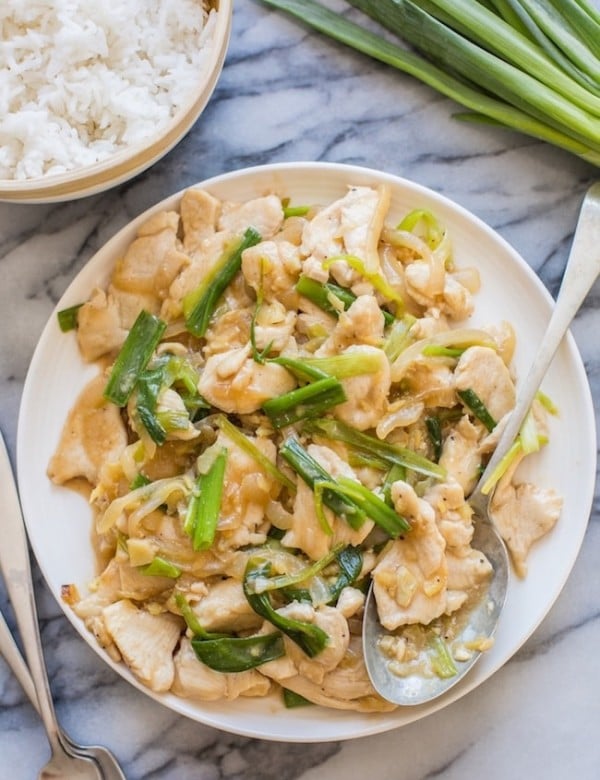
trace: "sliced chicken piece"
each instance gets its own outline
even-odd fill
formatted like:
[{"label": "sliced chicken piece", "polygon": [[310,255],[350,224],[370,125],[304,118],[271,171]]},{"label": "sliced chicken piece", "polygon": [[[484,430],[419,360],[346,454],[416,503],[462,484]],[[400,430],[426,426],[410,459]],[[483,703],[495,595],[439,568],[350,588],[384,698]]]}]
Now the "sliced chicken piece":
[{"label": "sliced chicken piece", "polygon": [[118,351],[127,337],[128,328],[124,326],[118,299],[100,289],[95,289],[90,298],[80,307],[77,317],[78,326],[76,332],[78,346],[84,360],[92,363],[103,355]]},{"label": "sliced chicken piece", "polygon": [[491,564],[483,553],[473,548],[464,548],[459,555],[449,551],[446,556],[448,568],[448,589],[452,591],[461,591],[464,595],[464,601],[468,599],[468,594],[489,581],[493,571]]},{"label": "sliced chicken piece", "polygon": [[250,355],[250,345],[209,357],[203,370],[199,385],[199,392],[209,403],[228,413],[246,414],[257,411],[265,401],[292,390],[296,385],[294,378],[285,368],[274,363],[257,363]]},{"label": "sliced chicken piece", "polygon": [[499,482],[494,493],[491,505],[494,521],[509,550],[514,567],[519,577],[525,577],[527,573],[527,556],[533,544],[553,528],[561,513],[563,501],[554,490],[541,488],[529,483],[515,483],[514,476],[519,464],[518,458]]},{"label": "sliced chicken piece", "polygon": [[137,237],[129,246],[122,257],[117,263],[111,281],[111,289],[114,293],[119,292],[152,296],[154,301],[151,311],[156,314],[173,281],[182,269],[190,263],[189,257],[182,251],[177,234],[179,226],[179,215],[174,212],[159,212],[153,216],[139,228]]},{"label": "sliced chicken piece", "polygon": [[270,686],[270,680],[254,669],[243,672],[233,673],[223,673],[211,669],[198,659],[188,638],[184,637],[174,658],[175,674],[171,690],[175,694],[183,697],[208,701],[213,701],[221,699],[233,700],[241,696],[264,696],[268,693]]},{"label": "sliced chicken piece", "polygon": [[404,375],[403,380],[410,392],[411,398],[423,402],[426,406],[450,408],[456,404],[455,379],[451,366],[443,360],[436,360],[420,357],[410,363]]},{"label": "sliced chicken piece", "polygon": [[[228,451],[216,545],[220,553],[230,549],[236,549],[251,544],[262,544],[265,540],[265,532],[264,523],[267,506],[279,494],[280,484],[259,466],[253,457],[241,449],[221,432],[214,446],[218,449],[223,447]],[[276,445],[267,437],[253,436],[248,438],[261,453],[274,464],[276,457]]]},{"label": "sliced chicken piece", "polygon": [[103,617],[107,630],[127,665],[138,678],[153,691],[162,692],[169,690],[174,681],[174,671],[173,653],[178,642],[184,625],[181,619],[169,613],[155,615],[137,608],[130,600],[121,600],[103,609]]},{"label": "sliced chicken piece", "polygon": [[209,326],[206,335],[206,342],[203,352],[205,358],[215,354],[219,354],[229,351],[233,348],[242,348],[248,343],[250,336],[250,330],[253,313],[252,308],[239,308],[224,312],[221,316],[215,317]]},{"label": "sliced chicken piece", "polygon": [[[355,545],[361,544],[373,528],[373,522],[367,519],[360,528],[355,530],[343,519],[335,516],[329,509],[325,507],[325,515],[332,531],[329,535],[322,527],[316,512],[313,491],[302,480],[298,480],[291,529],[287,531],[282,540],[283,546],[302,549],[312,560],[318,560],[328,553],[332,546],[340,542]],[[307,452],[334,478],[341,475],[351,479],[356,479],[353,469],[335,452],[330,448],[322,445],[310,444]]]},{"label": "sliced chicken piece", "polygon": [[301,270],[301,259],[298,247],[290,242],[282,240],[271,240],[262,242],[244,251],[242,258],[242,272],[247,283],[254,289],[257,294],[261,292],[266,301],[278,300],[289,310],[297,308],[299,296],[295,289]]},{"label": "sliced chicken piece", "polygon": [[478,445],[481,430],[469,420],[465,414],[444,440],[439,463],[447,472],[461,487],[464,494],[469,495],[472,491],[479,477],[481,464],[481,456]]},{"label": "sliced chicken piece", "polygon": [[418,497],[411,486],[401,480],[392,484],[392,497],[396,511],[410,522],[412,528],[405,536],[392,542],[384,552],[372,574],[375,594],[380,620],[383,626],[392,631],[402,625],[417,623],[427,624],[446,611],[447,567],[445,553],[446,543],[437,526],[434,510],[426,501]]},{"label": "sliced chicken piece", "polygon": [[[305,225],[301,249],[304,256],[321,262],[335,256],[343,254],[353,255],[362,260],[368,273],[377,273],[380,269],[377,247],[385,217],[389,208],[390,194],[389,188],[351,187],[346,195],[323,209],[309,222]],[[331,274],[342,286],[350,286],[358,281],[363,281],[363,277],[343,261],[337,261],[331,265]]]},{"label": "sliced chicken piece", "polygon": [[437,483],[427,490],[423,498],[434,508],[438,526],[446,542],[447,550],[455,548],[468,548],[473,535],[472,510],[466,501],[463,489],[459,482],[452,479],[446,482]]},{"label": "sliced chicken piece", "polygon": [[360,295],[346,311],[341,313],[333,331],[316,353],[317,356],[330,356],[339,354],[351,346],[362,345],[381,347],[383,341],[385,320],[375,297],[371,295]]},{"label": "sliced chicken piece", "polygon": [[186,254],[193,255],[202,250],[204,241],[215,233],[221,207],[221,202],[204,190],[189,189],[183,194],[180,205],[181,222],[183,235],[183,247]]},{"label": "sliced chicken piece", "polygon": [[48,468],[48,475],[53,482],[60,484],[77,477],[83,477],[94,487],[98,482],[101,469],[105,463],[117,461],[127,446],[127,433],[118,407],[104,399],[103,392],[107,378],[101,373],[87,385],[77,399],[66,420],[57,449],[51,459]]},{"label": "sliced chicken piece", "polygon": [[347,349],[343,354],[354,355],[359,359],[363,356],[367,359],[377,358],[379,366],[377,371],[358,375],[341,380],[343,387],[348,400],[333,409],[334,416],[351,426],[362,431],[376,426],[388,409],[388,396],[391,384],[390,367],[388,359],[383,350],[372,347],[359,345]]},{"label": "sliced chicken piece", "polygon": [[228,578],[209,585],[207,596],[192,604],[193,610],[203,628],[210,632],[234,632],[260,628],[262,620],[252,609],[244,594],[241,582],[233,578]]},{"label": "sliced chicken piece", "polygon": [[254,228],[261,236],[264,241],[273,237],[281,228],[284,220],[284,216],[281,201],[276,195],[269,195],[242,203],[224,202],[218,224],[219,230],[223,230],[235,235],[241,235],[250,227]]},{"label": "sliced chicken piece", "polygon": [[486,407],[493,419],[497,422],[515,406],[515,388],[510,373],[501,356],[492,348],[480,346],[469,347],[463,354],[458,361],[454,374],[456,391],[473,390]]},{"label": "sliced chicken piece", "polygon": [[287,350],[294,343],[292,339],[296,323],[297,315],[295,310],[287,310],[283,304],[275,300],[261,306],[256,316],[254,333],[257,350],[264,350],[268,348],[269,352],[280,353]]},{"label": "sliced chicken piece", "polygon": [[284,635],[287,656],[291,659],[299,673],[303,676],[318,684],[322,683],[326,673],[337,667],[345,655],[349,644],[350,634],[346,618],[336,608],[323,606],[316,609],[308,603],[292,602],[276,611],[287,618],[315,625],[322,629],[328,636],[328,642],[324,649],[315,656],[311,658],[294,642]]}]

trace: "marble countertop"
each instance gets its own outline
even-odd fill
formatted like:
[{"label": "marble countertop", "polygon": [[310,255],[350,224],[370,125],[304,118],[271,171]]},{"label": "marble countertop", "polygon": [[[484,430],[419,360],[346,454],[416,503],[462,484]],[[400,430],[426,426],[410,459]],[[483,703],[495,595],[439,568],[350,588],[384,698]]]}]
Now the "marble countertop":
[{"label": "marble countertop", "polygon": [[[450,197],[489,223],[525,257],[553,294],[558,290],[581,199],[599,171],[577,158],[516,133],[458,122],[451,117],[457,106],[416,81],[335,44],[250,0],[236,0],[231,43],[222,77],[206,111],[186,138],[150,171],[107,193],[61,205],[0,205],[0,425],[14,459],[19,402],[29,362],[43,326],[67,285],[99,246],[129,220],[163,197],[209,176],[248,165],[282,161],[311,160],[355,163],[402,175]],[[600,525],[596,500],[581,552],[562,593],[544,621],[514,657],[491,679],[453,705],[399,730],[348,742],[304,744],[276,743],[226,734],[176,715],[131,687],[106,666],[72,629],[35,569],[39,611],[53,693],[61,720],[75,738],[106,743],[120,757],[128,778],[283,780],[337,780],[368,774],[370,780],[442,778],[446,780],[528,778],[593,780],[600,769],[600,653],[600,578],[597,559]],[[48,746],[37,716],[0,658],[0,780],[33,779],[48,756]],[[572,327],[589,376],[595,401],[600,398],[599,293],[594,289]],[[0,605],[13,626],[4,590],[0,585]]]}]

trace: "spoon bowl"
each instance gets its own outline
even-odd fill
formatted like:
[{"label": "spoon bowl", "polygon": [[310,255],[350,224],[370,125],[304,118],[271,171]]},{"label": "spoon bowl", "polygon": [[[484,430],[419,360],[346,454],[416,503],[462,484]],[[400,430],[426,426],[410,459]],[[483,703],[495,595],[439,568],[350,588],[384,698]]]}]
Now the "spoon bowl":
[{"label": "spoon bowl", "polygon": [[[519,391],[516,404],[505,425],[495,450],[475,489],[468,499],[473,512],[473,548],[481,551],[491,563],[493,573],[489,584],[481,596],[471,603],[454,640],[459,645],[475,640],[492,639],[500,620],[508,589],[510,564],[507,550],[489,512],[491,497],[485,489],[490,476],[513,444],[556,352],[572,321],[600,272],[600,181],[589,188],[584,198],[561,286],[550,321],[522,387]],[[426,703],[442,695],[464,677],[481,655],[481,650],[473,651],[466,660],[454,659],[457,672],[450,677],[395,674],[390,658],[381,647],[381,638],[390,634],[379,622],[375,596],[371,585],[366,602],[363,623],[363,644],[366,668],[374,688],[384,698],[398,705],[417,705]]]}]

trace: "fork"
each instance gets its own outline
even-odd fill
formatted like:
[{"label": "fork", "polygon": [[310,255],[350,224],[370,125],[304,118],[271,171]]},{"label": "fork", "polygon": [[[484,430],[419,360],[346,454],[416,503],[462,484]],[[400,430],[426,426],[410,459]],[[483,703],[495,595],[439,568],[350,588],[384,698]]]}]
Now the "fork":
[{"label": "fork", "polygon": [[3,515],[3,539],[0,545],[0,563],[25,650],[29,666],[28,670],[3,616],[0,622],[1,650],[39,713],[45,727],[52,754],[50,759],[40,772],[38,780],[126,780],[124,775],[114,755],[104,746],[80,746],[69,737],[59,725],[53,703],[43,655],[37,615],[26,533],[15,481],[3,436],[0,431],[0,483],[3,487],[4,500]]}]

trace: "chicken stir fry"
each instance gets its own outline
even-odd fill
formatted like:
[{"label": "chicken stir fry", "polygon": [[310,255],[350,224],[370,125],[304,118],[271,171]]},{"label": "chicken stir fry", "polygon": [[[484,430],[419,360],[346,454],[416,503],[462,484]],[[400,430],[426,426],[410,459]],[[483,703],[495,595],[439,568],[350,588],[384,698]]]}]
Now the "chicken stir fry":
[{"label": "chicken stir fry", "polygon": [[[73,582],[64,588],[70,604],[104,648],[152,690],[200,700],[260,697],[281,689],[289,701],[370,712],[392,708],[372,688],[362,659],[361,626],[366,589],[372,580],[381,622],[390,632],[387,650],[401,674],[414,667],[420,639],[433,630],[449,664],[464,648],[454,648],[452,630],[462,609],[487,586],[492,570],[484,555],[471,546],[473,530],[468,499],[516,400],[512,361],[516,335],[506,322],[475,329],[461,325],[472,312],[480,280],[475,269],[455,267],[448,236],[431,213],[414,210],[393,226],[389,217],[390,193],[386,187],[351,186],[335,203],[293,206],[273,193],[244,203],[224,202],[199,189],[184,193],[178,211],[160,212],[149,219],[116,265],[107,289],[95,289],[76,312],[76,337],[84,360],[99,363],[99,374],[74,405],[49,467],[49,477],[61,486],[77,478],[89,483],[99,572],[84,595]],[[562,501],[549,489],[517,482],[518,462],[547,442],[548,399],[539,397],[508,459],[493,476],[494,509],[519,576],[525,576],[527,550],[558,520]],[[435,674],[438,664],[418,656],[420,674]]]}]

